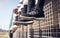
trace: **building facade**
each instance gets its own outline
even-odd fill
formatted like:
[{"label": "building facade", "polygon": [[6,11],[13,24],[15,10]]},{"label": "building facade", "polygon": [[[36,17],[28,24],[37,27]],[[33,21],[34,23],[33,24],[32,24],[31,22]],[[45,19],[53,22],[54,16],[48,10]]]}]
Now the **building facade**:
[{"label": "building facade", "polygon": [[[45,24],[47,25],[45,25],[47,29],[44,30],[43,28],[43,30],[42,34],[43,32],[42,36],[47,36],[47,38],[51,37],[52,38],[59,38],[60,36],[60,35],[59,31],[60,33],[59,29],[60,31],[59,25],[60,27],[59,22],[59,0],[46,0],[44,8],[45,20],[46,18]],[[44,34],[44,32],[45,32],[45,33]]]}]

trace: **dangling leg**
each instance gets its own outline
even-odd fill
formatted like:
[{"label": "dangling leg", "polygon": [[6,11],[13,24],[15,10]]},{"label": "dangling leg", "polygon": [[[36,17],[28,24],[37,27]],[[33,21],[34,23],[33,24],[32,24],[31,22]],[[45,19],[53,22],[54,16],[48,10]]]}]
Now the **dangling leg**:
[{"label": "dangling leg", "polygon": [[[22,8],[22,12],[21,15],[24,16],[28,13],[32,11],[32,10],[35,5],[35,0],[24,0],[23,4],[24,6],[24,8]],[[24,14],[23,15],[23,13],[24,13]]]},{"label": "dangling leg", "polygon": [[31,12],[33,7],[35,6],[35,0],[28,0],[28,2],[27,13]]},{"label": "dangling leg", "polygon": [[13,38],[13,32],[12,34],[11,29],[9,33],[9,38]]},{"label": "dangling leg", "polygon": [[[27,13],[27,8],[28,0],[24,0],[23,3],[23,8],[21,8],[21,14],[20,15],[26,15]],[[32,20],[22,19],[21,16],[20,16],[20,20],[19,18],[18,23],[32,23],[33,21]]]},{"label": "dangling leg", "polygon": [[36,17],[37,18],[44,17],[44,13],[43,8],[45,0],[38,0],[37,4],[33,12],[32,10],[30,13],[27,13],[26,17]]}]

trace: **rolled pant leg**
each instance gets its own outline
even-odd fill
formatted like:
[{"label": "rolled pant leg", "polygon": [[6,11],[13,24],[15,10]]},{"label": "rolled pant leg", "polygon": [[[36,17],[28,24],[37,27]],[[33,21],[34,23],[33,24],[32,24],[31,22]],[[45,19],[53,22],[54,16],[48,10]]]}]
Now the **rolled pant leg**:
[{"label": "rolled pant leg", "polygon": [[20,0],[18,5],[19,9],[18,7],[18,12],[21,12],[21,9],[25,6],[23,4],[23,0]]}]

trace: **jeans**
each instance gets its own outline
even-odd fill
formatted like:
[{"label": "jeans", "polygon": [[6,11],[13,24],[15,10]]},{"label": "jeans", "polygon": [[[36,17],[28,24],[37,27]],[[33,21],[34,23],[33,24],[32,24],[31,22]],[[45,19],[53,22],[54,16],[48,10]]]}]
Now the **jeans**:
[{"label": "jeans", "polygon": [[38,0],[36,6],[35,4],[35,0],[28,0],[28,5],[27,10],[28,12],[27,13],[31,12],[32,8],[35,10],[40,10],[38,11],[43,10],[43,8],[45,0]]},{"label": "jeans", "polygon": [[[38,0],[38,1],[37,0],[23,0],[23,2],[21,6],[23,5],[24,8],[24,5],[29,5],[27,6],[27,13],[31,12],[34,9],[34,10],[43,10],[44,2],[45,2],[45,0]],[[37,1],[37,4],[35,5],[36,1]],[[22,9],[21,7],[19,8]],[[22,2],[22,0],[21,1]],[[35,9],[34,9],[35,8]]]},{"label": "jeans", "polygon": [[13,38],[13,33],[10,32],[9,35],[10,38]]},{"label": "jeans", "polygon": [[21,9],[21,15],[25,15],[27,12],[27,5],[24,5],[24,8]]}]

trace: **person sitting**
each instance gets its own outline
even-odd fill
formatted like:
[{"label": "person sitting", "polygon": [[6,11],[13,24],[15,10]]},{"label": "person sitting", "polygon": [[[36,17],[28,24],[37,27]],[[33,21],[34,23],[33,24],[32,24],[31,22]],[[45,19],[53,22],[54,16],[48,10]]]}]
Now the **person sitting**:
[{"label": "person sitting", "polygon": [[25,15],[27,13],[28,1],[29,0],[20,0],[18,6],[17,5],[18,10],[17,11],[18,13],[16,17],[16,21],[18,21],[20,23],[32,23],[34,21],[25,19],[20,18],[21,16],[19,15]]}]

